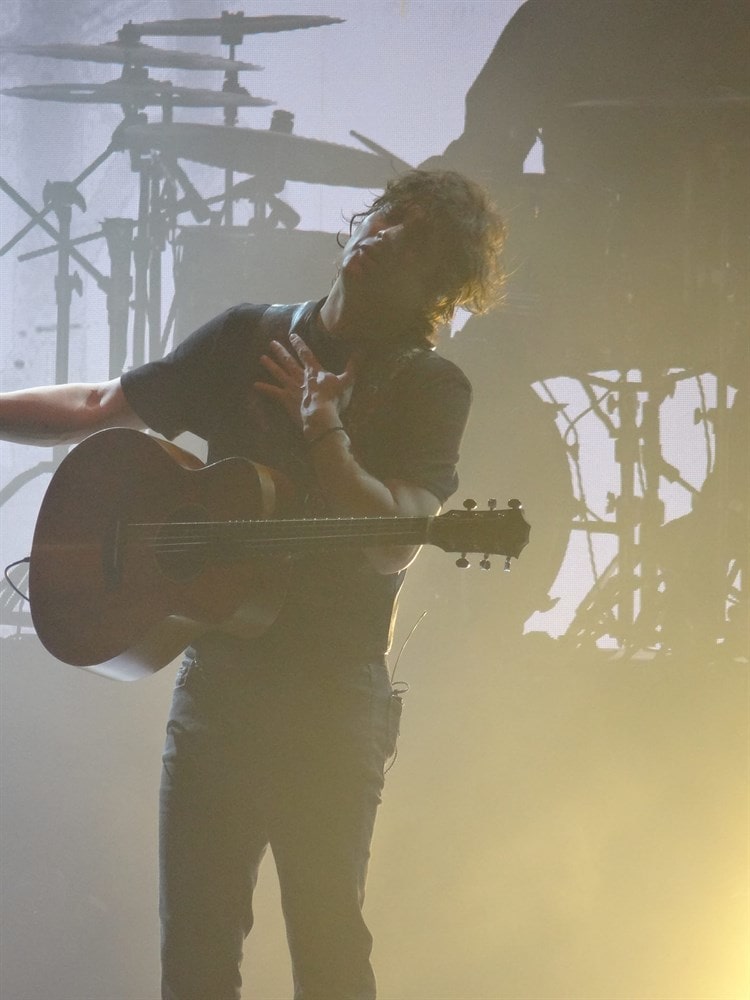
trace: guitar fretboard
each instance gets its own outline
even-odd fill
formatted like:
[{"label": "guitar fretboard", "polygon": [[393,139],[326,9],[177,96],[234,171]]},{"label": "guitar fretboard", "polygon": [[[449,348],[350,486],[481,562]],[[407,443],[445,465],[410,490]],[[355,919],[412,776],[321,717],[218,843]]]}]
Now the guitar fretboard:
[{"label": "guitar fretboard", "polygon": [[128,541],[152,545],[160,551],[177,551],[201,547],[226,552],[235,547],[243,553],[250,551],[283,552],[306,549],[388,544],[416,545],[426,542],[433,517],[362,517],[357,518],[279,519],[266,519],[219,522],[201,522],[131,523],[125,526],[124,534]]}]

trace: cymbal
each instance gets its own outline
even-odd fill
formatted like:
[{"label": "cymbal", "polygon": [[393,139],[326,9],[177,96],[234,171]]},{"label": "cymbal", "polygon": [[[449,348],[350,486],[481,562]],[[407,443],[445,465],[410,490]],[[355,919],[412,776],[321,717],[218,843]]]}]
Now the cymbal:
[{"label": "cymbal", "polygon": [[73,43],[26,44],[12,45],[0,42],[0,53],[8,53],[86,62],[110,63],[126,65],[195,70],[242,71],[255,71],[263,68],[251,63],[197,53],[164,50],[135,41],[131,44],[112,42],[97,45]]},{"label": "cymbal", "polygon": [[129,22],[118,33],[121,38],[139,38],[144,35],[177,36],[213,36],[226,38],[233,37],[225,43],[240,43],[243,35],[270,33],[332,25],[344,22],[341,18],[318,15],[290,15],[246,16],[242,13],[232,14],[225,11],[220,18],[193,18],[155,21],[136,24]]},{"label": "cymbal", "polygon": [[388,157],[333,143],[275,131],[226,126],[183,123],[165,124],[128,125],[122,130],[125,143],[137,149],[166,151],[178,157],[213,166],[263,177],[320,184],[372,188],[382,188],[395,173],[395,166]]},{"label": "cymbal", "polygon": [[0,90],[2,94],[19,98],[70,103],[101,104],[112,104],[136,107],[238,107],[243,106],[262,107],[271,105],[276,102],[248,94],[198,89],[175,86],[167,82],[155,81],[136,83],[114,80],[103,84],[57,84],[31,85]]}]

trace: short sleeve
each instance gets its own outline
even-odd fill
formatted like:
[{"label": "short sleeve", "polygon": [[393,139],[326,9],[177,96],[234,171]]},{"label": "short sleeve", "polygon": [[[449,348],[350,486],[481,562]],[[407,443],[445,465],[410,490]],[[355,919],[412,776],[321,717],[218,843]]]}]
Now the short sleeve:
[{"label": "short sleeve", "polygon": [[406,376],[398,379],[398,386],[394,385],[394,397],[387,415],[387,425],[376,448],[371,470],[381,480],[400,479],[427,489],[443,503],[456,491],[458,485],[457,466],[461,441],[468,417],[472,392],[468,379],[453,363],[433,354],[422,357]]},{"label": "short sleeve", "polygon": [[148,426],[170,439],[187,430],[205,439],[210,438],[223,402],[231,392],[233,380],[241,377],[247,382],[252,377],[260,352],[258,337],[252,334],[259,329],[258,321],[267,307],[243,305],[233,308],[207,322],[166,356],[125,373],[122,377],[122,387],[129,404]]}]

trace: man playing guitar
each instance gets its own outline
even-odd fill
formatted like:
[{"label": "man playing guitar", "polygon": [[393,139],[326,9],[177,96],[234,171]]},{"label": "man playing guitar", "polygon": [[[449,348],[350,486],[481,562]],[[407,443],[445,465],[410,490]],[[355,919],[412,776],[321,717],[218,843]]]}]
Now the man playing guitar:
[{"label": "man playing guitar", "polygon": [[[194,640],[179,671],[167,732],[161,796],[162,995],[167,1000],[232,1000],[239,997],[242,944],[252,925],[252,895],[261,859],[269,843],[276,859],[297,999],[362,1000],[376,996],[369,934],[361,913],[370,842],[386,764],[395,747],[400,701],[393,693],[385,663],[395,599],[417,547],[408,543],[294,555],[284,604],[272,625],[253,639],[211,628]],[[457,173],[413,171],[393,180],[369,208],[354,217],[331,290],[323,301],[289,307],[238,305],[202,327],[167,355],[106,383],[61,385],[22,390],[0,396],[0,433],[5,439],[38,444],[73,442],[105,427],[149,428],[170,439],[187,430],[208,441],[210,462],[240,455],[280,471],[295,486],[296,512],[304,516],[423,517],[435,514],[457,487],[455,467],[470,400],[470,386],[460,370],[432,350],[436,333],[458,306],[481,313],[490,305],[499,287],[503,225],[480,189]]]}]

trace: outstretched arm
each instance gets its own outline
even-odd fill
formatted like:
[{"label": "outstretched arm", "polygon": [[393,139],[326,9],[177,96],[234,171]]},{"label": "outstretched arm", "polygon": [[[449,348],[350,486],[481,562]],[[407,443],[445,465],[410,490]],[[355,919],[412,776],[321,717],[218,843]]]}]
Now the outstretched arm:
[{"label": "outstretched arm", "polygon": [[146,427],[129,405],[118,378],[104,383],[75,383],[31,388],[0,394],[0,438],[15,442],[48,446],[79,441],[95,431],[112,426]]}]

